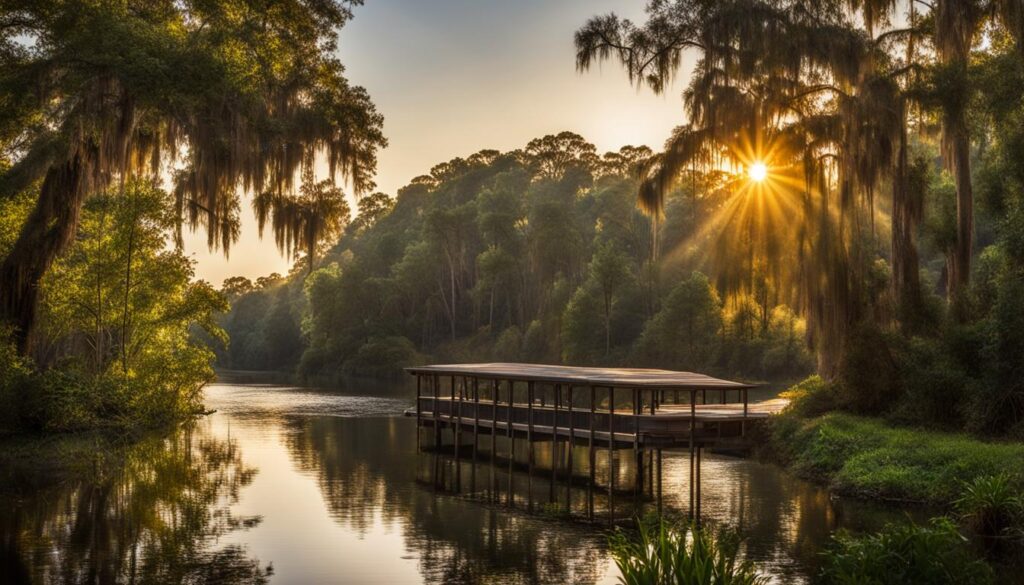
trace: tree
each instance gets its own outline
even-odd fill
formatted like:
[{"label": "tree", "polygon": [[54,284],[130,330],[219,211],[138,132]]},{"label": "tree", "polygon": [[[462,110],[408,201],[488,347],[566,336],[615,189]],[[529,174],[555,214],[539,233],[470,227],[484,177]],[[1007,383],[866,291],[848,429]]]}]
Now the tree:
[{"label": "tree", "polygon": [[[143,179],[127,183],[121,192],[91,198],[83,210],[81,229],[67,254],[57,261],[41,283],[41,313],[46,335],[45,356],[51,360],[69,358],[88,365],[89,379],[110,394],[102,398],[109,403],[110,412],[95,412],[100,424],[113,424],[118,417],[150,416],[165,423],[192,414],[199,404],[199,389],[212,378],[212,352],[192,337],[193,327],[203,330],[210,338],[225,341],[224,333],[213,317],[228,308],[225,298],[204,281],[194,281],[193,262],[180,251],[168,247],[174,219],[168,195]],[[87,399],[80,404],[65,406],[89,410]],[[139,420],[128,420],[126,426],[140,424]]]},{"label": "tree", "polygon": [[[657,220],[663,213],[665,198],[687,172],[758,163],[771,165],[774,175],[755,185],[738,173],[725,187],[733,196],[719,218],[713,250],[716,282],[728,294],[754,294],[758,269],[764,265],[778,289],[800,291],[790,299],[808,312],[823,374],[835,372],[848,331],[866,314],[867,299],[861,282],[872,261],[865,245],[874,235],[874,194],[882,177],[893,169],[893,151],[906,121],[899,92],[898,73],[884,47],[889,40],[855,28],[839,4],[821,3],[743,1],[710,3],[697,0],[649,3],[647,22],[639,26],[611,15],[592,19],[576,34],[577,66],[584,71],[597,61],[617,57],[633,81],[663,92],[677,71],[683,51],[693,48],[700,57],[684,96],[689,122],[670,137],[664,152],[640,164],[639,205]],[[780,287],[781,282],[800,284],[794,287]]]},{"label": "tree", "polygon": [[242,276],[234,276],[224,280],[221,287],[221,293],[225,295],[229,300],[233,300],[254,290],[254,286],[251,280]]},{"label": "tree", "polygon": [[363,88],[350,86],[334,56],[338,29],[348,21],[355,0],[318,1],[286,0],[269,9],[264,3],[239,0],[216,2],[153,0],[132,3],[76,0],[54,4],[24,0],[5,4],[0,41],[0,97],[5,105],[0,116],[0,147],[13,164],[0,177],[0,198],[8,199],[37,185],[35,205],[0,268],[0,319],[16,328],[18,350],[26,352],[31,344],[42,276],[74,237],[84,200],[113,183],[138,175],[155,176],[176,162],[176,213],[193,227],[206,226],[210,246],[227,248],[237,235],[238,188],[255,193],[288,189],[301,162],[320,152],[331,170],[349,178],[358,194],[370,188],[376,149],[384,145],[380,119]]},{"label": "tree", "polygon": [[654,365],[698,371],[708,368],[714,358],[723,322],[721,301],[705,275],[695,272],[689,278],[678,283],[670,292],[664,301],[661,309],[646,325],[637,344],[637,357],[642,361]]},{"label": "tree", "polygon": [[550,135],[529,141],[525,149],[525,153],[530,163],[536,170],[538,176],[542,178],[554,179],[561,178],[570,168],[591,169],[598,163],[595,146],[577,134],[566,131],[555,135]]},{"label": "tree", "polygon": [[616,296],[624,284],[629,280],[630,276],[627,257],[610,242],[598,247],[593,256],[589,268],[589,278],[594,282],[602,297],[605,328],[605,358],[610,354],[611,340],[611,324],[612,306]]},{"label": "tree", "polygon": [[302,174],[302,184],[298,194],[289,194],[282,192],[264,192],[253,198],[261,238],[269,217],[277,246],[281,251],[294,258],[302,251],[306,253],[307,273],[313,272],[317,247],[323,242],[338,237],[350,220],[350,208],[341,189],[337,187],[331,179],[316,181],[311,161],[307,161]]}]

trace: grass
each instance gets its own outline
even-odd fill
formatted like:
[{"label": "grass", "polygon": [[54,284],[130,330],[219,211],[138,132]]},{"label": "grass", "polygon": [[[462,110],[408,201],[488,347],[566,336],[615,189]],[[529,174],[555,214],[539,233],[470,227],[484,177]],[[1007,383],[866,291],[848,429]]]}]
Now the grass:
[{"label": "grass", "polygon": [[950,519],[936,518],[924,526],[913,524],[890,524],[878,533],[858,536],[841,531],[834,537],[832,545],[824,554],[824,565],[819,581],[827,585],[958,585],[964,584],[986,585],[994,582],[993,571],[987,563],[974,557],[965,539]]},{"label": "grass", "polygon": [[826,484],[837,493],[859,497],[917,502],[950,507],[964,493],[964,484],[982,477],[1005,474],[1017,485],[1024,477],[1024,444],[987,442],[965,435],[893,427],[880,420],[834,412],[811,418],[804,418],[794,413],[783,414],[772,422],[771,441],[773,452],[797,474]]},{"label": "grass", "polygon": [[1002,473],[997,475],[979,477],[964,483],[962,496],[954,502],[956,509],[962,520],[977,534],[989,537],[1000,537],[1015,536],[1024,515],[1024,499],[1008,474]]},{"label": "grass", "polygon": [[638,521],[638,531],[634,533],[617,530],[609,537],[609,550],[621,574],[619,582],[628,585],[759,585],[766,583],[766,578],[758,574],[752,563],[739,560],[739,538],[731,531],[721,531],[717,534],[691,524],[676,524],[662,519],[654,521]]}]

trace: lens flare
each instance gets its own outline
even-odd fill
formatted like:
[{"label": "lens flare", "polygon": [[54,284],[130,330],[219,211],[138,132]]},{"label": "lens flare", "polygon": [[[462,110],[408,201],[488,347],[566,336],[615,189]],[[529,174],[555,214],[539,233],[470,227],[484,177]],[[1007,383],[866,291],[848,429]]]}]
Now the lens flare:
[{"label": "lens flare", "polygon": [[756,182],[761,182],[767,177],[768,171],[766,165],[762,162],[755,162],[749,166],[748,171],[750,179]]}]

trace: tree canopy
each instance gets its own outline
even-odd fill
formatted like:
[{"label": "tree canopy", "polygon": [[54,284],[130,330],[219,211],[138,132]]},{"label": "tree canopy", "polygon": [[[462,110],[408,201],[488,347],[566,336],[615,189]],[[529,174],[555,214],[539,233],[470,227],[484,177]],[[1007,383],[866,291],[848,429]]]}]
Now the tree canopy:
[{"label": "tree canopy", "polygon": [[382,121],[365,91],[348,83],[341,63],[333,56],[339,28],[349,20],[355,0],[323,1],[315,0],[202,2],[159,0],[90,2],[73,0],[58,3],[6,2],[0,21],[0,102],[0,150],[9,167],[0,176],[0,198],[7,199],[34,190],[35,205],[0,268],[0,309],[4,320],[15,327],[20,349],[29,348],[38,304],[38,284],[48,267],[73,238],[85,199],[133,176],[173,176],[177,223],[206,227],[209,245],[227,250],[238,234],[239,191],[281,193],[290,189],[303,162],[320,155],[326,161],[330,174],[345,176],[358,194],[371,189],[377,149],[383,146]]}]

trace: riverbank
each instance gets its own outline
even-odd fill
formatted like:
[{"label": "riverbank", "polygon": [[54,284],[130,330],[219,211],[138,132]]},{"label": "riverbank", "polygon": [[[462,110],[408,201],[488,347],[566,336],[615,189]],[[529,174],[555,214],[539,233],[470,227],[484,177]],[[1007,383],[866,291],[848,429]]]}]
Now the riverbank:
[{"label": "riverbank", "polygon": [[1024,478],[1024,444],[988,442],[963,434],[937,432],[891,426],[882,420],[834,412],[806,418],[792,411],[776,416],[765,430],[767,445],[760,455],[781,464],[799,476],[825,485],[836,494],[868,499],[918,503],[944,507],[949,506],[961,495],[964,483],[980,477],[1005,473],[1016,478]]}]

